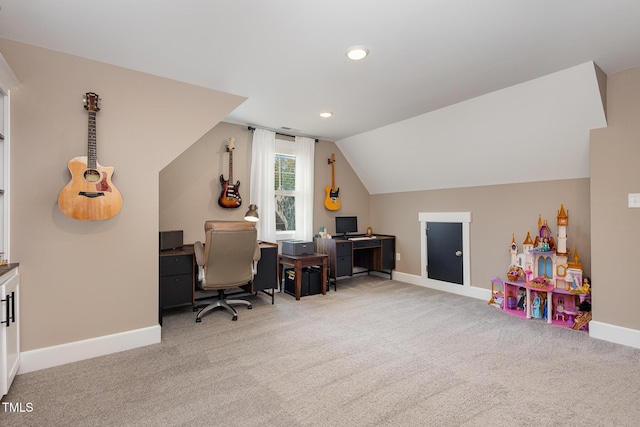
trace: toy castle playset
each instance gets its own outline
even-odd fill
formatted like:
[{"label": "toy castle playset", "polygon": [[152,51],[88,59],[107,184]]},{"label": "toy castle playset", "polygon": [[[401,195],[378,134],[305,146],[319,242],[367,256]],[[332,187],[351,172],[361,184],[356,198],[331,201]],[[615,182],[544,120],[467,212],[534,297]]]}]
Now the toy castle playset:
[{"label": "toy castle playset", "polygon": [[[569,252],[567,248],[567,230],[569,219],[569,213],[562,204],[557,215],[557,225],[558,229],[557,240],[553,236],[547,220],[543,221],[540,214],[538,221],[538,230],[534,241],[529,231],[522,245],[522,250],[519,254],[514,233],[510,247],[511,260],[506,281],[499,278],[492,280],[492,297],[489,303],[498,306],[507,313],[529,319],[545,319],[548,324],[575,329],[587,329],[591,316],[590,279],[584,275],[576,247],[573,252],[573,260],[569,262]],[[495,291],[496,285],[504,291]]]}]

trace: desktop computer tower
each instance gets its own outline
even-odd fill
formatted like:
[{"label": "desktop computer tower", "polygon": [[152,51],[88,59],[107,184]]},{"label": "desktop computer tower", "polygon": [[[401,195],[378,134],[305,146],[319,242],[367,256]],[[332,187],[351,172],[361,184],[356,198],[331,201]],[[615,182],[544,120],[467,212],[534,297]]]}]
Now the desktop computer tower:
[{"label": "desktop computer tower", "polygon": [[[303,268],[302,271],[300,297],[322,293],[321,292],[321,273],[319,269],[313,268]],[[286,271],[285,278],[285,293],[295,296],[295,272],[292,268]]]}]

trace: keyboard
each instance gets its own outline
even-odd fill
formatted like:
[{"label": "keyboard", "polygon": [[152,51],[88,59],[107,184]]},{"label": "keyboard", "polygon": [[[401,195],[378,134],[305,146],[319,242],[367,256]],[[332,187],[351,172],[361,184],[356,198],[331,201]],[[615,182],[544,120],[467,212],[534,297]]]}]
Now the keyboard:
[{"label": "keyboard", "polygon": [[374,236],[369,237],[365,236],[361,237],[349,237],[348,240],[354,241],[369,240],[377,238]]}]

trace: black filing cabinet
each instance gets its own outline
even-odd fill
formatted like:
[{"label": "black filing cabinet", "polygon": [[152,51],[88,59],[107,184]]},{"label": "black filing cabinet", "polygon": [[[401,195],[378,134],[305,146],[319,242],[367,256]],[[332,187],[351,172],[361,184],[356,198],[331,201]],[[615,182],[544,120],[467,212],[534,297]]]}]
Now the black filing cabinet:
[{"label": "black filing cabinet", "polygon": [[336,249],[336,277],[348,276],[352,275],[352,246],[351,242],[347,241],[342,242],[338,240],[335,245]]},{"label": "black filing cabinet", "polygon": [[159,298],[160,312],[164,308],[188,304],[193,304],[194,290],[194,273],[195,267],[193,246],[187,246],[175,250],[161,251],[159,261]]}]

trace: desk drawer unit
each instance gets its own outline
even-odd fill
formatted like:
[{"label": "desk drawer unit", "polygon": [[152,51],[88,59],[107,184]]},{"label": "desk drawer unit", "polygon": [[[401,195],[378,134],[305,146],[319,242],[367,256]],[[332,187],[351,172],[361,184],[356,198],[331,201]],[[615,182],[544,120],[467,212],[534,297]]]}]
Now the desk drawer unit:
[{"label": "desk drawer unit", "polygon": [[193,301],[193,255],[170,255],[170,256],[160,256],[160,307],[162,308],[185,304],[191,304]]},{"label": "desk drawer unit", "polygon": [[336,243],[336,277],[348,276],[352,275],[352,247],[351,242],[345,242],[343,243]]},{"label": "desk drawer unit", "polygon": [[354,249],[370,247],[377,247],[381,245],[381,241],[378,239],[374,239],[370,240],[361,240],[353,241],[353,247]]}]

